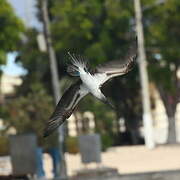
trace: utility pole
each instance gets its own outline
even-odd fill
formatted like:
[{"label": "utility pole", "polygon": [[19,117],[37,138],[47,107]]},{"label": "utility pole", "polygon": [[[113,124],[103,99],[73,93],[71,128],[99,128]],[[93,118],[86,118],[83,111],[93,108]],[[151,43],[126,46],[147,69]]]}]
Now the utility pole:
[{"label": "utility pole", "polygon": [[136,21],[136,29],[138,40],[138,52],[139,56],[138,63],[140,72],[140,76],[142,92],[143,111],[143,118],[144,132],[145,144],[147,147],[151,149],[155,147],[154,137],[153,130],[153,123],[152,118],[150,101],[148,77],[147,68],[146,56],[145,52],[144,41],[144,37],[142,21],[142,12],[141,7],[140,0],[134,0],[135,15]]},{"label": "utility pole", "polygon": [[[57,105],[61,95],[60,92],[59,80],[58,73],[57,62],[55,52],[52,45],[52,40],[51,35],[49,18],[48,14],[47,5],[47,0],[43,0],[39,1],[41,2],[42,15],[44,32],[46,44],[49,57],[50,65],[50,69],[51,73],[52,83],[54,98],[55,105]],[[60,179],[66,179],[67,177],[66,166],[64,154],[64,125],[63,125],[58,129],[59,137],[59,147],[61,159],[59,170]]]}]

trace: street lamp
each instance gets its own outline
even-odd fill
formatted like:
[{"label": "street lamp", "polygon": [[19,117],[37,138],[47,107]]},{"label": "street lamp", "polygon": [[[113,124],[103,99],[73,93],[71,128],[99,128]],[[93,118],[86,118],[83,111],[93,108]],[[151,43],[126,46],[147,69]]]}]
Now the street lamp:
[{"label": "street lamp", "polygon": [[[44,31],[46,44],[47,51],[49,56],[50,66],[51,75],[52,81],[53,92],[55,105],[57,105],[61,95],[60,92],[59,80],[58,73],[57,62],[55,53],[54,49],[52,45],[52,40],[51,35],[49,18],[48,14],[47,5],[47,0],[41,0],[41,6]],[[61,163],[60,167],[59,172],[60,179],[67,179],[67,175],[66,164],[64,154],[64,148],[63,150],[64,144],[64,125],[62,125],[58,128],[59,138],[59,147],[61,158]],[[41,40],[42,42],[42,37]]]},{"label": "street lamp", "polygon": [[144,45],[144,37],[142,21],[142,12],[141,7],[140,0],[134,0],[135,15],[136,21],[136,27],[138,42],[138,51],[139,57],[138,62],[140,73],[140,77],[142,92],[143,111],[143,115],[144,133],[145,145],[149,148],[151,149],[155,147],[155,145],[153,133],[153,123],[152,118],[150,101],[149,88],[149,83],[147,69],[146,57]]}]

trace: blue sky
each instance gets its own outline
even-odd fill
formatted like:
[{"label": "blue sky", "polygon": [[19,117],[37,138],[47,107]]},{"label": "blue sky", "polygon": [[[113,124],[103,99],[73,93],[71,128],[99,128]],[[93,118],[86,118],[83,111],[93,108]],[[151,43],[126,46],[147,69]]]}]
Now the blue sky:
[{"label": "blue sky", "polygon": [[[25,25],[25,26],[30,27],[34,27],[38,29],[42,29],[42,27],[40,23],[38,21],[36,17],[36,10],[35,6],[36,4],[36,0],[8,0],[8,1],[12,6],[14,8],[15,12],[23,21]],[[7,56],[7,63],[6,65],[1,67],[2,68],[4,73],[10,75],[16,76],[25,74],[26,72],[21,66],[15,63],[15,58],[17,54],[18,53],[14,52],[12,53],[8,53]]]},{"label": "blue sky", "polygon": [[14,8],[15,12],[24,22],[27,27],[31,27],[42,28],[36,17],[37,10],[36,9],[36,0],[8,0],[8,1],[12,6]]},{"label": "blue sky", "polygon": [[5,74],[11,75],[14,76],[23,75],[27,73],[28,72],[24,69],[22,67],[20,64],[16,64],[15,61],[15,57],[16,59],[17,53],[15,52],[13,53],[9,53],[7,54],[7,58],[8,60],[6,65],[1,67],[1,68]]}]

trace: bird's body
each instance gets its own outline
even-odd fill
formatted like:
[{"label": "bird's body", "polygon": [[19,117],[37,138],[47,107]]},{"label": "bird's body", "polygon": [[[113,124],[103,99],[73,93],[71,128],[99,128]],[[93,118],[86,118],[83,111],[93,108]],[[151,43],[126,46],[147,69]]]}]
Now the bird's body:
[{"label": "bird's body", "polygon": [[102,93],[101,92],[100,87],[104,79],[104,76],[106,75],[102,74],[97,74],[93,75],[88,72],[84,72],[86,71],[82,72],[82,74],[80,71],[80,77],[83,83],[83,88],[87,90],[88,92],[92,94],[99,99],[100,99]]},{"label": "bird's body", "polygon": [[54,112],[47,123],[44,134],[44,136],[48,136],[50,134],[68,118],[70,117],[79,101],[85,96],[90,93],[91,94],[106,104],[108,104],[112,107],[113,107],[111,103],[110,102],[101,91],[101,88],[103,84],[111,78],[125,74],[131,70],[137,56],[137,46],[135,41],[128,51],[128,53],[126,57],[124,62],[119,61],[121,60],[113,61],[109,62],[104,65],[97,67],[93,73],[89,71],[88,70],[87,64],[81,56],[77,56],[69,54],[71,56],[72,60],[72,65],[68,65],[67,71],[70,75],[79,77],[79,80],[74,84],[70,86],[70,87],[64,94],[57,105],[55,110]]}]

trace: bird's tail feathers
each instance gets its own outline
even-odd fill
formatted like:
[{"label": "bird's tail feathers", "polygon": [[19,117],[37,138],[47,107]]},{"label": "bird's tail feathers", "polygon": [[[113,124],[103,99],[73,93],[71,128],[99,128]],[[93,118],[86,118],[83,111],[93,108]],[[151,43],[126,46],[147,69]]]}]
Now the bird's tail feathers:
[{"label": "bird's tail feathers", "polygon": [[74,76],[79,76],[80,74],[79,70],[77,69],[79,68],[73,65],[69,65],[67,68],[67,73],[68,71],[69,75]]},{"label": "bird's tail feathers", "polygon": [[84,69],[85,68],[86,70],[87,61],[80,55],[71,54],[69,51],[68,53],[71,58],[71,62],[72,64],[67,67],[67,71],[70,75],[75,76],[80,76],[80,69]]}]

